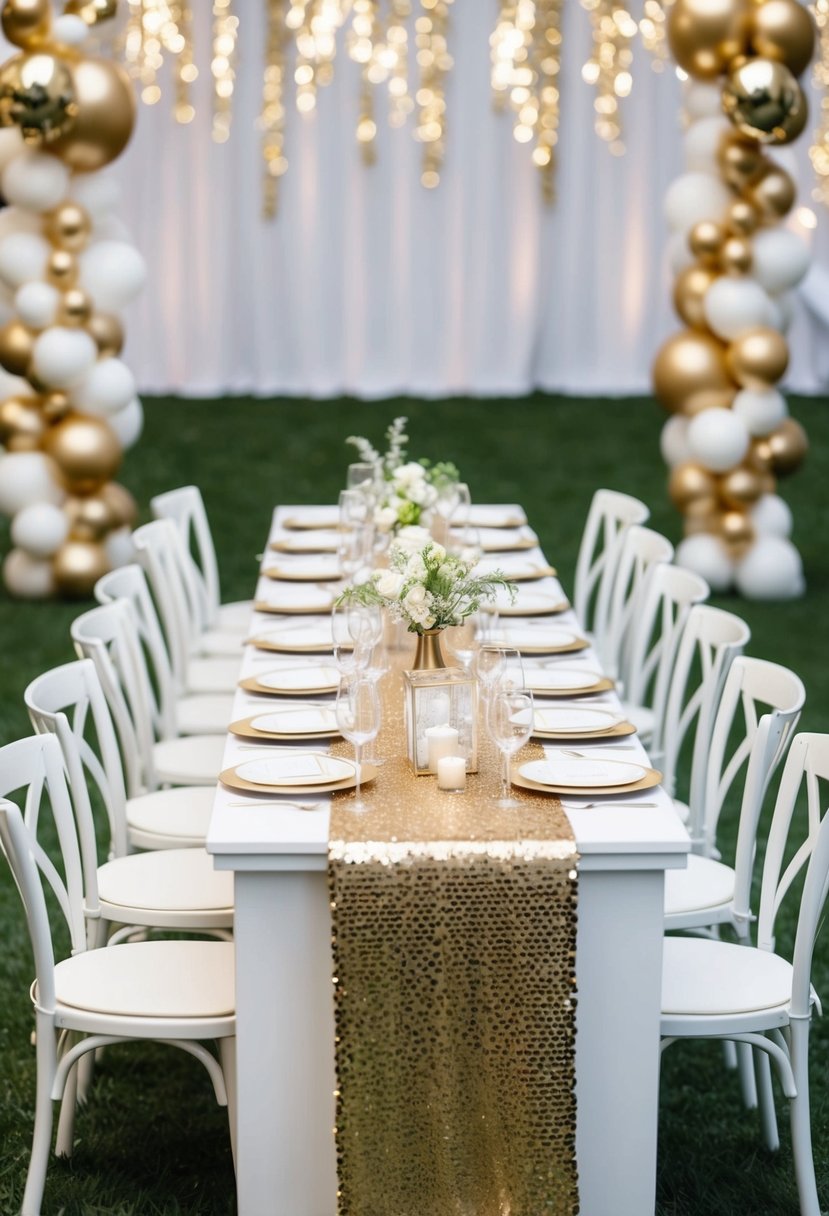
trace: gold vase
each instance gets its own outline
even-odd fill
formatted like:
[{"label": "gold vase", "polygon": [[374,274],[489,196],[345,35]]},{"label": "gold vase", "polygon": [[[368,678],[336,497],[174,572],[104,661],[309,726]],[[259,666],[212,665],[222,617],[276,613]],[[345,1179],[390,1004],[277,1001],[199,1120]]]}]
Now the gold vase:
[{"label": "gold vase", "polygon": [[417,646],[411,670],[433,670],[445,668],[447,664],[442,653],[440,643],[441,627],[425,630],[417,635]]}]

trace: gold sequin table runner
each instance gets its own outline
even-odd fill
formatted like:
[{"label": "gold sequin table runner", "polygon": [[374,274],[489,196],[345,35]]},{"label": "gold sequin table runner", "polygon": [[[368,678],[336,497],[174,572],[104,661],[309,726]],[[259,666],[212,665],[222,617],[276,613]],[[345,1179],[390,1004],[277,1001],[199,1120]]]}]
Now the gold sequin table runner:
[{"label": "gold sequin table runner", "polygon": [[[383,728],[376,747],[386,761],[364,796],[369,808],[360,815],[351,811],[352,792],[333,796],[327,868],[331,894],[336,1022],[338,1209],[341,1216],[566,1216],[578,1211],[575,1147],[575,1034],[576,852],[571,829],[556,797],[520,792],[521,809],[497,808],[498,757],[488,740],[482,740],[479,773],[470,775],[463,795],[439,791],[434,778],[413,776],[405,758],[402,681],[397,670],[382,682]],[[541,746],[530,743],[516,762],[543,756]],[[338,744],[334,752],[351,756],[349,745]]]}]

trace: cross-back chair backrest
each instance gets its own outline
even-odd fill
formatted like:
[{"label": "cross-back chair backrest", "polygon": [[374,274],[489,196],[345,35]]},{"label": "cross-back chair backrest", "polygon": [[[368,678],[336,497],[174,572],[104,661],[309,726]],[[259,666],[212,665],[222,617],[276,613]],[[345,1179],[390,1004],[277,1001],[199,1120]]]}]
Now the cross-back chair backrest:
[{"label": "cross-back chair backrest", "polygon": [[736,615],[707,604],[698,604],[691,608],[683,629],[671,677],[664,718],[662,768],[664,785],[672,795],[675,791],[678,764],[686,737],[694,729],[691,769],[689,804],[700,805],[703,798],[708,749],[714,717],[725,680],[733,660],[742,653],[751,636],[748,626]]},{"label": "cross-back chair backrest", "polygon": [[815,939],[818,931],[829,885],[829,817],[824,813],[829,797],[826,784],[829,780],[829,734],[801,733],[792,742],[779,786],[764,860],[757,931],[757,946],[769,950],[774,950],[777,915],[788,893],[805,869],[792,961],[794,970],[791,1014],[795,1017],[808,1017],[810,1009],[810,978]]},{"label": "cross-back chair backrest", "polygon": [[645,523],[650,513],[647,505],[633,497],[613,490],[600,488],[593,496],[580,543],[575,574],[573,603],[575,611],[583,627],[592,631],[597,638],[602,636],[606,628],[610,606],[610,594],[621,542],[627,528],[632,525]]},{"label": "cross-back chair backrest", "polygon": [[198,487],[191,485],[165,492],[152,498],[150,505],[154,518],[171,520],[177,527],[187,559],[184,572],[189,588],[188,593],[199,616],[200,628],[205,629],[215,625],[220,604],[220,586],[218,566],[213,539],[203,499]]},{"label": "cross-back chair backrest", "polygon": [[144,572],[158,608],[176,685],[181,691],[186,687],[188,662],[192,643],[200,631],[197,615],[189,601],[183,574],[183,561],[181,540],[175,524],[169,519],[159,519],[135,529],[133,539],[138,561]]},{"label": "cross-back chair backrest", "polygon": [[[129,851],[126,818],[126,797],[121,756],[110,712],[94,663],[88,659],[80,659],[44,673],[29,684],[23,696],[33,726],[37,734],[51,733],[58,738],[64,758],[72,800],[76,809],[88,803],[88,788],[96,789],[110,822],[110,856],[123,856]],[[83,838],[82,821],[78,818],[78,833]]]},{"label": "cross-back chair backrest", "polygon": [[673,556],[673,546],[663,535],[634,523],[625,532],[621,540],[610,596],[610,607],[605,631],[596,641],[604,670],[609,676],[617,677],[624,663],[633,624],[639,614],[647,575],[654,565],[669,563]]},{"label": "cross-back chair backrest", "polygon": [[146,666],[129,606],[123,599],[88,611],[74,621],[70,631],[78,657],[90,659],[94,664],[115,725],[124,766],[128,798],[158,787],[152,759],[153,736],[152,707],[153,698]]}]

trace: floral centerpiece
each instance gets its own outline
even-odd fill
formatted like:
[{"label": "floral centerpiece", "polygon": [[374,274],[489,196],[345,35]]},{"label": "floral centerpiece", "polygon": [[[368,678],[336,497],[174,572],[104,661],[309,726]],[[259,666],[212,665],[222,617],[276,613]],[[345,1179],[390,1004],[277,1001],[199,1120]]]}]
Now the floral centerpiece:
[{"label": "floral centerpiece", "polygon": [[350,435],[346,441],[357,449],[362,462],[370,464],[374,467],[378,496],[373,520],[378,531],[386,533],[398,531],[402,528],[419,525],[429,510],[434,507],[443,488],[460,480],[457,467],[451,462],[432,463],[427,458],[417,461],[409,460],[407,450],[408,436],[405,432],[407,418],[402,416],[395,419],[386,432],[387,449],[382,455],[365,437]]}]

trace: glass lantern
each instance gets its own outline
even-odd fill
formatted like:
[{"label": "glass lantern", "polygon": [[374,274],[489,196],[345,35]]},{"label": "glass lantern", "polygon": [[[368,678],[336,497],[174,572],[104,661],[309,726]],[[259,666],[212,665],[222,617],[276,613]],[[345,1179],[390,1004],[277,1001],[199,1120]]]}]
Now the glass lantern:
[{"label": "glass lantern", "polygon": [[404,671],[405,725],[408,757],[415,775],[434,775],[434,768],[430,766],[430,749],[434,757],[436,747],[451,741],[451,749],[443,753],[463,756],[466,760],[466,772],[476,772],[478,767],[477,746],[477,680],[459,668],[449,667],[440,669]]}]

